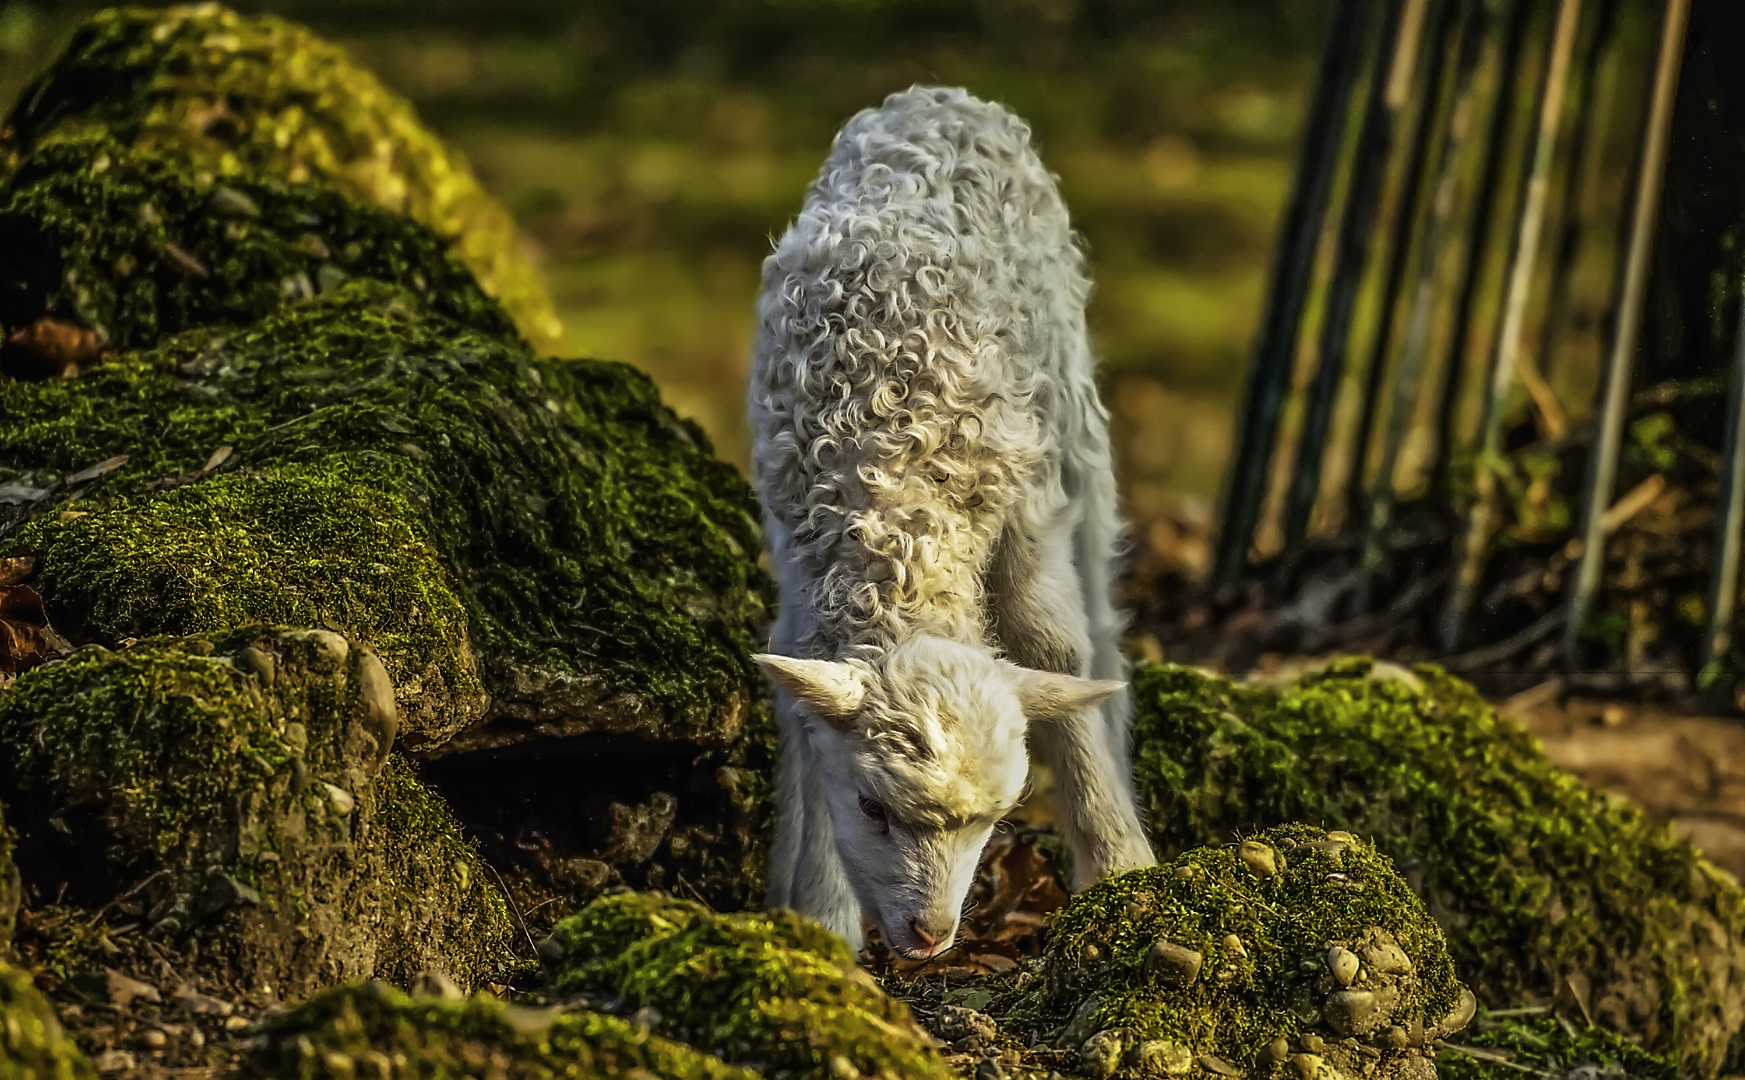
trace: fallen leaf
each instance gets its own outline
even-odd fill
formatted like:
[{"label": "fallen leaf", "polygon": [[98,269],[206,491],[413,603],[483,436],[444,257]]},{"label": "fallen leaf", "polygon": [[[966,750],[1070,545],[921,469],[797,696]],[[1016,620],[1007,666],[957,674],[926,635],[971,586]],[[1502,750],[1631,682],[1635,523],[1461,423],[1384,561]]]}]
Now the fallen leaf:
[{"label": "fallen leaf", "polygon": [[112,457],[78,472],[67,478],[66,482],[68,486],[82,484],[105,476],[124,466],[129,461],[129,455],[122,454]]},{"label": "fallen leaf", "polygon": [[107,344],[101,336],[70,321],[44,316],[11,331],[6,340],[8,359],[5,373],[19,378],[36,379],[71,376],[103,355]]},{"label": "fallen leaf", "polygon": [[32,588],[22,585],[0,586],[0,672],[15,673],[67,654],[72,648],[50,625],[40,595]]}]

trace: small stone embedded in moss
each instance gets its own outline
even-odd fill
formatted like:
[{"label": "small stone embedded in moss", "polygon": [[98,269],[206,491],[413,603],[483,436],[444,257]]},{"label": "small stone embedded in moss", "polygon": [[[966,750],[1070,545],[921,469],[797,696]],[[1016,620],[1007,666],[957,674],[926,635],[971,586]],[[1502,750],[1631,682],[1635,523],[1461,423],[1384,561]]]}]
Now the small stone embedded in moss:
[{"label": "small stone embedded in moss", "polygon": [[21,1080],[95,1080],[97,1073],[78,1046],[62,1029],[51,1004],[34,986],[29,973],[0,961],[0,1077]]},{"label": "small stone embedded in moss", "polygon": [[0,793],[16,808],[19,868],[38,893],[97,909],[125,894],[142,903],[146,931],[171,945],[196,934],[206,974],[295,995],[340,978],[383,972],[406,975],[434,965],[469,983],[510,968],[510,919],[502,898],[471,869],[477,858],[446,811],[387,755],[386,734],[363,698],[372,654],[331,632],[246,629],[202,637],[149,639],[125,650],[84,649],[66,660],[28,671],[0,697]]},{"label": "small stone embedded in moss", "polygon": [[[8,118],[17,155],[99,134],[176,162],[192,173],[224,178],[213,213],[228,221],[247,221],[272,212],[246,183],[250,177],[331,188],[365,204],[405,216],[447,239],[451,250],[541,350],[552,351],[562,340],[562,328],[508,213],[482,188],[465,159],[422,126],[410,104],[335,46],[298,25],[270,16],[243,16],[212,3],[156,10],[117,8],[94,16]],[[305,247],[320,264],[300,271],[312,279],[343,268],[324,261],[366,241],[311,231]],[[0,175],[6,171],[5,147],[0,146]]]},{"label": "small stone embedded in moss", "polygon": [[651,893],[622,893],[598,898],[580,914],[557,924],[548,951],[555,955],[553,986],[558,993],[583,993],[591,1000],[619,999],[627,1010],[653,1008],[661,1016],[659,1031],[754,1069],[771,1080],[851,1075],[888,1080],[942,1080],[952,1075],[903,1005],[886,996],[856,963],[847,946],[828,930],[789,911],[720,915],[698,904]]},{"label": "small stone embedded in moss", "polygon": [[[514,338],[513,328],[500,308],[482,292],[467,269],[451,257],[440,238],[411,220],[348,199],[338,192],[262,179],[235,179],[233,187],[214,187],[183,165],[97,136],[55,143],[28,156],[0,187],[0,218],[12,231],[25,230],[55,251],[53,261],[4,266],[8,276],[55,275],[39,284],[48,297],[45,314],[98,330],[112,348],[147,348],[166,336],[205,325],[251,323],[288,302],[307,298],[310,292],[285,283],[318,276],[326,261],[309,255],[300,240],[319,235],[339,252],[347,276],[384,281],[413,293],[430,307],[483,333]],[[215,210],[219,190],[250,201],[257,214],[242,222]]]},{"label": "small stone embedded in moss", "polygon": [[[1057,1048],[1080,1053],[1081,1066],[1097,1076],[1119,1042],[1124,1066],[1143,1076],[1184,1073],[1205,1055],[1259,1078],[1296,1050],[1348,1076],[1403,1076],[1424,1057],[1424,1038],[1396,1047],[1379,1033],[1394,1024],[1422,1031],[1457,1008],[1463,993],[1440,930],[1386,857],[1360,841],[1330,845],[1322,829],[1285,825],[1236,844],[1188,851],[1171,864],[1140,870],[1098,883],[1056,915],[1043,964],[1008,1011],[1013,1021],[1058,1025]],[[1334,949],[1360,956],[1368,949],[1391,949],[1407,962],[1358,972],[1342,985],[1326,962]],[[1275,874],[1256,876],[1247,853],[1257,846],[1278,854]],[[1202,967],[1231,973],[1218,979],[1196,977]],[[1322,1032],[1346,1041],[1327,1043]]]},{"label": "small stone embedded in moss", "polygon": [[651,1080],[761,1080],[755,1073],[726,1064],[700,1050],[655,1036],[633,1022],[593,1012],[522,1008],[482,995],[459,1000],[442,997],[412,997],[382,982],[343,985],[321,993],[263,1026],[240,1075],[291,1080],[347,1080],[368,1075],[389,1080],[487,1075],[512,1080],[647,1078]]},{"label": "small stone embedded in moss", "polygon": [[[1589,979],[1594,1021],[1636,1037],[1693,1073],[1712,1076],[1745,1060],[1745,1034],[1734,988],[1745,981],[1745,891],[1663,827],[1551,765],[1529,734],[1491,710],[1471,687],[1428,665],[1412,670],[1413,679],[1374,678],[1368,660],[1347,660],[1283,689],[1242,685],[1186,668],[1150,664],[1136,671],[1134,739],[1138,788],[1161,850],[1178,850],[1276,821],[1309,820],[1339,827],[1329,838],[1364,835],[1395,860],[1447,934],[1458,969],[1482,999],[1495,1003],[1556,996],[1571,972]],[[1398,963],[1387,949],[1355,950],[1366,966]]]}]

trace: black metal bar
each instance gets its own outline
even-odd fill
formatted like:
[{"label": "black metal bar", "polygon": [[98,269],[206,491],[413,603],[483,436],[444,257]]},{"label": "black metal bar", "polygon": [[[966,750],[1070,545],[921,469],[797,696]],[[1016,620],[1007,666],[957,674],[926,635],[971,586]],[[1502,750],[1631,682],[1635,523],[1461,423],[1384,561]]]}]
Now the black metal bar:
[{"label": "black metal bar", "polygon": [[1574,91],[1587,105],[1576,110],[1581,118],[1572,133],[1568,153],[1569,164],[1562,192],[1554,210],[1558,223],[1552,231],[1557,238],[1551,289],[1534,355],[1538,358],[1543,376],[1550,383],[1553,374],[1556,340],[1567,317],[1572,286],[1583,233],[1582,195],[1585,184],[1598,167],[1608,111],[1595,107],[1599,67],[1616,29],[1618,0],[1599,0],[1592,30],[1583,55]]},{"label": "black metal bar", "polygon": [[1401,104],[1390,92],[1402,64],[1414,62],[1423,23],[1401,18],[1410,0],[1388,0],[1381,34],[1377,38],[1365,113],[1338,235],[1335,260],[1318,342],[1317,369],[1313,378],[1286,497],[1283,524],[1283,549],[1278,562],[1274,589],[1281,594],[1287,591],[1305,542],[1308,525],[1317,497],[1332,417],[1344,375],[1348,340],[1357,297],[1367,263]]},{"label": "black metal bar", "polygon": [[1296,343],[1347,120],[1349,98],[1359,74],[1361,0],[1334,0],[1290,199],[1287,205],[1271,271],[1270,286],[1238,426],[1234,457],[1226,481],[1222,526],[1212,581],[1219,591],[1233,587],[1241,575],[1265,495],[1268,470],[1276,442],[1279,417],[1290,384]]},{"label": "black metal bar", "polygon": [[1369,351],[1363,394],[1346,480],[1347,520],[1353,527],[1364,520],[1363,492],[1368,452],[1393,344],[1394,316],[1420,215],[1424,185],[1422,181],[1437,126],[1442,119],[1448,54],[1447,39],[1458,15],[1480,0],[1443,4],[1430,39],[1431,49],[1425,83],[1424,105],[1416,116],[1410,149],[1392,229],[1375,333]]},{"label": "black metal bar", "polygon": [[1739,567],[1742,532],[1745,528],[1745,295],[1741,296],[1731,396],[1725,430],[1724,471],[1721,484],[1722,502],[1717,518],[1715,556],[1709,601],[1709,616],[1703,655],[1703,672],[1706,676],[1730,650],[1739,579]]},{"label": "black metal bar", "polygon": [[1604,564],[1603,518],[1611,500],[1641,324],[1653,239],[1657,224],[1673,108],[1681,69],[1690,0],[1668,0],[1664,16],[1652,98],[1645,124],[1632,211],[1629,244],[1623,264],[1618,308],[1582,506],[1585,512],[1581,555],[1570,599],[1563,644],[1566,663],[1577,661],[1580,635],[1588,615]]},{"label": "black metal bar", "polygon": [[1531,165],[1523,174],[1524,188],[1511,251],[1504,305],[1491,352],[1488,382],[1474,472],[1475,498],[1456,548],[1456,571],[1442,621],[1442,646],[1451,653],[1459,648],[1465,620],[1479,587],[1496,515],[1497,460],[1501,452],[1502,426],[1508,394],[1515,384],[1527,305],[1543,224],[1551,166],[1563,113],[1563,97],[1583,0],[1559,0],[1557,19],[1539,93],[1539,117]]},{"label": "black metal bar", "polygon": [[[1484,0],[1469,0],[1464,6],[1453,81],[1455,94],[1447,119],[1430,214],[1419,243],[1412,303],[1392,394],[1380,463],[1371,488],[1368,518],[1364,528],[1360,560],[1361,576],[1353,607],[1360,614],[1370,611],[1375,575],[1380,566],[1382,543],[1391,520],[1394,498],[1394,466],[1414,418],[1425,359],[1429,351],[1429,333],[1438,295],[1437,271],[1442,262],[1444,239],[1453,221],[1463,148],[1471,125],[1477,86],[1474,76],[1481,54],[1485,23]],[[1353,484],[1361,482],[1361,473],[1354,469]],[[1440,86],[1435,106],[1440,112]]]},{"label": "black metal bar", "polygon": [[1491,232],[1506,158],[1507,135],[1515,105],[1516,77],[1524,47],[1531,8],[1529,0],[1507,0],[1499,52],[1499,81],[1486,135],[1483,164],[1464,245],[1448,355],[1438,399],[1433,489],[1438,499],[1446,501],[1451,491],[1454,450],[1454,419],[1459,401],[1479,285],[1483,278],[1485,252]]}]

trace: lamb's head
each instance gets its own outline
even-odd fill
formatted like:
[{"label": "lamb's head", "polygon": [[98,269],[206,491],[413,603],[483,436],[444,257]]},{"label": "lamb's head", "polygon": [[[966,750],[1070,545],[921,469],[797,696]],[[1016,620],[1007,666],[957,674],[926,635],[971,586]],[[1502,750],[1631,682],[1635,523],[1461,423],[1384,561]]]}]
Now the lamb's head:
[{"label": "lamb's head", "polygon": [[875,661],[823,661],[763,655],[754,658],[777,686],[793,696],[809,719],[805,725],[820,785],[828,801],[834,843],[863,914],[877,922],[887,943],[904,956],[934,956],[950,947],[983,849],[994,827],[1021,799],[1027,775],[1026,729],[1031,722],[1051,722],[1090,707],[1120,689],[1121,683],[1086,680],[1022,668],[996,656],[990,649],[922,636],[889,649]]}]

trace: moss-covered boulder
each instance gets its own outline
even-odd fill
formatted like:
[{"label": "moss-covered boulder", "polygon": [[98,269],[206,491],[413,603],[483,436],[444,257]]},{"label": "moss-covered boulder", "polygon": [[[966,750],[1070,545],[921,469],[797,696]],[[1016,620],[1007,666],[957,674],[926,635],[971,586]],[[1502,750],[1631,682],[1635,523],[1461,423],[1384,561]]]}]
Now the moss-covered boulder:
[{"label": "moss-covered boulder", "polygon": [[29,974],[0,960],[0,1077],[4,1080],[95,1080],[97,1073],[75,1043],[64,1032],[51,1005],[35,988]]},{"label": "moss-covered boulder", "polygon": [[97,133],[193,167],[210,182],[215,176],[230,185],[249,176],[328,188],[419,222],[443,238],[539,349],[550,351],[563,335],[540,278],[506,212],[481,186],[466,161],[422,126],[410,105],[337,47],[294,24],[269,16],[245,17],[211,3],[162,9],[115,9],[99,14],[83,27],[49,71],[25,93],[7,121],[0,163],[64,140],[79,141]]},{"label": "moss-covered boulder", "polygon": [[1480,1014],[1461,1041],[1438,1054],[1437,1067],[1441,1080],[1519,1080],[1525,1072],[1557,1080],[1677,1080],[1682,1074],[1672,1058],[1648,1052],[1635,1042],[1606,1029],[1557,1018],[1547,1009],[1528,1008],[1499,1015]]},{"label": "moss-covered boulder", "polygon": [[1295,825],[1268,830],[1237,843],[1191,850],[1167,864],[1108,879],[1077,897],[1055,918],[1043,965],[1012,1017],[1053,1031],[1055,1045],[1078,1054],[1080,1071],[1092,1077],[1182,1074],[1199,1067],[1217,1073],[1267,1078],[1287,1062],[1302,1075],[1414,1077],[1428,1074],[1427,1044],[1462,1029],[1477,1004],[1457,979],[1442,934],[1387,857],[1348,834]]},{"label": "moss-covered boulder", "polygon": [[560,923],[540,950],[553,963],[552,991],[560,995],[585,995],[588,1001],[612,1001],[653,1020],[657,1031],[753,1069],[772,1080],[858,1076],[888,1080],[941,1080],[952,1075],[904,1005],[888,997],[856,963],[851,950],[831,932],[791,912],[718,914],[698,904],[651,893],[624,893],[598,898],[581,913]]},{"label": "moss-covered boulder", "polygon": [[0,805],[0,958],[10,953],[22,893],[21,880],[13,856],[14,837],[5,820],[4,807]]},{"label": "moss-covered boulder", "polygon": [[[100,640],[264,622],[336,626],[377,648],[398,687],[406,733],[416,745],[440,742],[484,713],[477,654],[485,654],[495,712],[561,734],[567,729],[639,732],[726,746],[738,739],[756,684],[747,657],[766,610],[751,492],[696,431],[665,408],[647,378],[616,363],[534,361],[508,344],[421,309],[405,294],[356,281],[327,296],[289,306],[246,328],[188,331],[149,351],[124,353],[74,380],[0,383],[0,476],[43,494],[35,519],[5,539],[7,549],[39,556],[37,586],[63,631]],[[73,483],[79,469],[125,455],[126,462],[94,482]],[[216,473],[202,471],[220,446],[229,450]],[[48,512],[76,497],[77,512]]]},{"label": "moss-covered boulder", "polygon": [[484,333],[514,338],[514,327],[437,235],[408,218],[357,202],[334,190],[244,174],[220,181],[178,159],[135,150],[99,134],[55,140],[26,157],[0,187],[0,271],[18,308],[0,307],[0,319],[21,326],[43,314],[96,331],[111,348],[149,347],[162,337],[198,326],[252,323],[281,305],[333,290],[352,277],[395,283],[434,310]]},{"label": "moss-covered boulder", "polygon": [[178,639],[151,639],[117,652],[94,647],[24,674],[0,696],[0,787],[20,827],[19,863],[38,893],[97,909],[125,897],[139,900],[144,928],[171,941],[197,937],[207,974],[222,968],[231,984],[295,996],[346,978],[381,974],[404,978],[432,966],[469,985],[508,968],[511,922],[505,903],[451,817],[391,754],[397,720],[387,676],[372,653],[329,631],[246,630]]},{"label": "moss-covered boulder", "polygon": [[632,1077],[654,1080],[759,1080],[754,1073],[727,1065],[708,1054],[651,1034],[645,1025],[594,1012],[516,1007],[483,995],[464,1000],[411,996],[379,982],[334,987],[265,1024],[241,1075],[290,1080],[352,1080],[360,1075],[395,1080],[480,1076],[517,1080],[614,1080]]},{"label": "moss-covered boulder", "polygon": [[1636,809],[1552,767],[1530,735],[1489,708],[1470,687],[1430,666],[1407,670],[1353,659],[1283,688],[1242,685],[1177,666],[1147,665],[1134,677],[1136,770],[1142,798],[1160,848],[1175,851],[1284,821],[1313,821],[1365,837],[1393,859],[1447,935],[1459,975],[1493,1008],[1528,1001],[1573,1001],[1601,1023],[1675,1057],[1683,1069],[1711,1076],[1745,1058],[1745,1001],[1736,990],[1745,978],[1745,890]]}]

